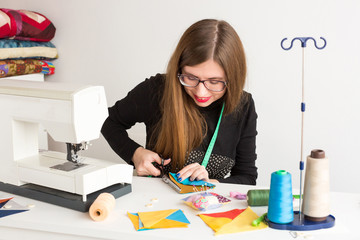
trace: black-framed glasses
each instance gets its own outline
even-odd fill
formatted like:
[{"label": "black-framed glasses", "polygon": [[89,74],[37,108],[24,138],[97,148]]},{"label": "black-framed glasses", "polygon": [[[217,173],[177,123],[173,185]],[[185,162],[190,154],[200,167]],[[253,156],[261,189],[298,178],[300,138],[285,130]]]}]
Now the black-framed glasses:
[{"label": "black-framed glasses", "polygon": [[226,85],[227,85],[225,81],[217,80],[211,80],[213,79],[205,80],[200,80],[199,78],[192,75],[184,74],[178,74],[178,78],[180,82],[183,86],[190,87],[195,87],[199,85],[199,83],[203,83],[206,88],[211,91],[218,92],[219,92],[223,91],[226,87]]}]

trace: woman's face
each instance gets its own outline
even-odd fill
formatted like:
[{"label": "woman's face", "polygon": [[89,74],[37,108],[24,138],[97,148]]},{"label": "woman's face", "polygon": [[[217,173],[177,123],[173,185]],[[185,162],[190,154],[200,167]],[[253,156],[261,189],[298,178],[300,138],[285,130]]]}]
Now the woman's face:
[{"label": "woman's face", "polygon": [[[196,77],[202,80],[211,80],[226,81],[225,77],[225,73],[222,67],[217,63],[211,59],[200,64],[193,66],[185,66],[182,70],[182,74],[184,74]],[[208,90],[203,83],[200,82],[196,87],[189,87],[183,86],[186,92],[195,102],[199,107],[206,107],[215,101],[221,98],[226,92],[226,88],[220,92],[216,92]]]}]

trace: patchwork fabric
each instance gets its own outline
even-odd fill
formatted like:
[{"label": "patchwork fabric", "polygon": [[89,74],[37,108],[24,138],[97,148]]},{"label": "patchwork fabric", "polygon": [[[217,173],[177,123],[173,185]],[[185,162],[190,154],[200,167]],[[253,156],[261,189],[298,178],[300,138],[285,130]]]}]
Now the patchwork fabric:
[{"label": "patchwork fabric", "polygon": [[31,58],[51,60],[58,58],[58,53],[56,47],[50,42],[44,42],[22,41],[18,40],[0,39],[0,60],[9,59],[18,59]]},{"label": "patchwork fabric", "polygon": [[194,194],[183,199],[184,203],[189,206],[197,210],[203,211],[208,210],[215,209],[220,207],[227,203],[231,202],[231,200],[221,195],[217,194],[213,192],[204,192],[200,193]]},{"label": "patchwork fabric", "polygon": [[147,212],[142,212],[134,213],[126,212],[129,218],[133,224],[136,231],[140,231],[147,230],[162,228],[184,228],[188,227],[189,221],[184,214],[182,210],[178,209],[170,209],[166,210]]},{"label": "patchwork fabric", "polygon": [[9,38],[21,40],[38,41],[43,41],[47,42],[54,38],[56,29],[52,22],[48,18],[41,14],[36,12],[25,10],[15,10],[3,8],[0,8],[0,38]]},{"label": "patchwork fabric", "polygon": [[259,218],[257,214],[249,207],[245,209],[234,209],[226,212],[207,214],[200,214],[198,215],[209,227],[213,229],[216,235],[235,233],[263,229],[269,227],[265,223],[261,222],[258,226],[252,226],[252,222],[258,218]]},{"label": "patchwork fabric", "polygon": [[46,75],[49,75],[54,74],[55,68],[53,64],[51,62],[38,60],[34,59],[26,59],[24,60],[4,60],[0,61],[0,78],[5,77],[12,76],[29,74],[38,73],[42,73]]},{"label": "patchwork fabric", "polygon": [[[168,175],[168,176],[166,182],[169,181],[177,187],[175,187],[178,193],[183,193],[198,192],[207,190],[215,188],[215,185],[211,183],[200,180],[198,181],[199,180],[190,181],[189,177],[185,179],[180,182],[178,178],[175,173],[171,173],[171,171]],[[164,175],[163,178],[167,176],[167,175]]]}]

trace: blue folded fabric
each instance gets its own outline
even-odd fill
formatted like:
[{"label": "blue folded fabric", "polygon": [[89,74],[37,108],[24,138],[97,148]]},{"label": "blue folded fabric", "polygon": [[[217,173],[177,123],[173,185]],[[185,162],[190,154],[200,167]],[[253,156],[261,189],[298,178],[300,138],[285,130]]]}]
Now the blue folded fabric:
[{"label": "blue folded fabric", "polygon": [[44,42],[24,41],[12,39],[0,39],[0,60],[11,59],[28,59],[26,58],[53,60],[58,58],[58,54],[57,49],[53,43],[49,42]]},{"label": "blue folded fabric", "polygon": [[171,174],[174,179],[178,182],[185,185],[196,186],[206,186],[212,188],[210,187],[215,187],[215,185],[211,183],[201,180],[196,180],[192,181],[188,178],[185,179],[181,181],[178,180],[178,178],[175,173],[170,173],[172,172],[168,173]]}]

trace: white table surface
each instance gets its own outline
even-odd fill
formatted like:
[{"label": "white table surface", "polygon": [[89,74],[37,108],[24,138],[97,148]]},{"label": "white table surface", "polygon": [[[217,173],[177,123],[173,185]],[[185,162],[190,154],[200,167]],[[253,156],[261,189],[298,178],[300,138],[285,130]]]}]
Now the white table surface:
[{"label": "white table surface", "polygon": [[[115,208],[106,220],[99,222],[95,222],[90,218],[88,213],[81,212],[6,193],[0,191],[0,198],[13,197],[15,202],[23,205],[34,204],[34,208],[29,211],[0,218],[0,239],[53,239],[143,239],[147,240],[154,239],[158,240],[163,239],[238,239],[294,239],[290,234],[290,231],[267,228],[262,230],[215,236],[213,230],[206,225],[197,215],[199,212],[185,205],[182,201],[187,195],[177,193],[158,178],[134,177],[132,187],[132,192],[117,199]],[[331,214],[337,219],[333,228],[310,231],[303,231],[296,239],[345,239],[360,239],[360,193],[331,193]],[[183,210],[190,223],[188,228],[157,229],[137,232],[126,214],[127,211],[132,212],[154,211],[179,208]],[[229,191],[237,191],[245,193],[250,189],[261,188],[252,186],[229,184],[217,184],[213,192],[229,197]],[[219,208],[205,213],[228,211],[235,208],[247,208],[247,203],[243,200],[231,199],[232,202]],[[251,207],[259,216],[268,211],[267,207]],[[152,198],[157,198],[158,202],[152,202]],[[152,203],[153,207],[147,207],[147,203]]]}]

